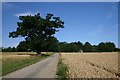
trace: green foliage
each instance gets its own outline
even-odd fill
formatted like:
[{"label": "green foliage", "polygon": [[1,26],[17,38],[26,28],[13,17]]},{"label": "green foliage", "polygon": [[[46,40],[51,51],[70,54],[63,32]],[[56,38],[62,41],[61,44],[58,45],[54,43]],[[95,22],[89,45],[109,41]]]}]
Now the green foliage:
[{"label": "green foliage", "polygon": [[57,46],[59,52],[78,52],[79,50],[83,50],[85,52],[99,52],[97,51],[102,52],[107,52],[116,51],[120,51],[120,49],[115,47],[115,44],[111,42],[102,42],[98,45],[92,45],[88,42],[87,42],[83,45],[82,43],[78,41],[79,42],[73,42],[69,43],[65,42],[61,42],[58,44],[58,48]]},{"label": "green foliage", "polygon": [[60,17],[53,17],[53,14],[47,14],[45,19],[40,16],[40,13],[39,13],[34,16],[29,15],[25,16],[19,16],[20,22],[17,22],[18,27],[17,27],[16,31],[11,32],[9,33],[9,37],[15,38],[18,37],[25,37],[26,43],[27,41],[30,45],[29,49],[38,53],[41,53],[44,43],[46,43],[47,39],[48,38],[52,38],[55,33],[56,32],[60,31],[57,29],[62,28],[64,28],[63,24],[65,23],[61,20],[60,21]]},{"label": "green foliage", "polygon": [[78,50],[82,50],[83,48],[83,43],[79,41],[77,42],[71,42],[74,44],[78,47]]},{"label": "green foliage", "polygon": [[87,52],[91,52],[92,51],[92,47],[90,43],[88,42],[86,42],[83,47],[83,51]]},{"label": "green foliage", "polygon": [[115,48],[115,44],[111,42],[108,42],[104,43],[103,42],[99,43],[99,45],[97,47],[98,51],[103,52],[110,52],[114,51],[116,47]]},{"label": "green foliage", "polygon": [[120,52],[120,48],[115,48],[114,52],[115,51],[116,52]]},{"label": "green foliage", "polygon": [[7,48],[2,48],[2,51],[5,52],[16,52],[18,50],[14,47],[9,47]]},{"label": "green foliage", "polygon": [[98,52],[97,45],[93,45],[92,48],[92,52]]},{"label": "green foliage", "polygon": [[59,59],[57,70],[57,74],[55,75],[57,75],[57,79],[60,80],[67,80],[68,76],[68,69],[67,65],[63,63],[62,59]]},{"label": "green foliage", "polygon": [[68,43],[66,42],[62,42],[58,44],[58,51],[61,52],[77,52],[82,49],[83,44],[82,43],[78,41],[79,42],[74,42]]},{"label": "green foliage", "polygon": [[17,51],[22,52],[28,52],[29,51],[29,47],[30,47],[28,43],[25,41],[21,41],[17,47]]},{"label": "green foliage", "polygon": [[52,52],[50,51],[55,52],[57,51],[57,46],[59,42],[57,39],[58,38],[53,37],[49,37],[46,39],[46,43],[45,41],[42,46],[43,46],[42,49],[42,51],[46,52],[50,52],[48,51]]},{"label": "green foliage", "polygon": [[[85,52],[110,52],[114,51],[118,52],[119,51],[120,53],[120,49],[118,48],[116,48],[115,44],[111,42],[102,42],[97,45],[92,45],[88,42],[87,42],[83,45],[82,43],[78,41],[79,42],[73,42],[69,43],[65,42],[60,42],[54,37],[50,37],[46,38],[45,42],[43,42],[41,49],[42,52],[80,52],[78,51],[83,50]],[[30,43],[25,41],[21,41],[17,47],[18,48],[13,47],[13,48],[10,47],[6,48],[2,48],[2,51],[5,52],[14,52],[18,51],[21,52],[25,52],[36,51],[34,50],[30,50]]]}]

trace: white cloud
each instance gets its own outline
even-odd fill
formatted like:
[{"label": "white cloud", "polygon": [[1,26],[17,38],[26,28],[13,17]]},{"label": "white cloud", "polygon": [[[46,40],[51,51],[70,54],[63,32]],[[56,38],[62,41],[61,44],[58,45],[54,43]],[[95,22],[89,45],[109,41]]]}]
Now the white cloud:
[{"label": "white cloud", "polygon": [[24,16],[31,15],[32,16],[36,14],[37,13],[39,12],[25,12],[23,13],[19,13],[14,15],[14,16],[19,17],[20,16]]}]

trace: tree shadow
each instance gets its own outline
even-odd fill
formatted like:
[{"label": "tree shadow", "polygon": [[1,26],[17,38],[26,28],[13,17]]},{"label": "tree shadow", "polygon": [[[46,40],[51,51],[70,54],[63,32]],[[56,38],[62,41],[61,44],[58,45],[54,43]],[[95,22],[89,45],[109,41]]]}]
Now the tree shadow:
[{"label": "tree shadow", "polygon": [[50,56],[50,54],[17,54],[20,55],[25,55],[36,56]]}]

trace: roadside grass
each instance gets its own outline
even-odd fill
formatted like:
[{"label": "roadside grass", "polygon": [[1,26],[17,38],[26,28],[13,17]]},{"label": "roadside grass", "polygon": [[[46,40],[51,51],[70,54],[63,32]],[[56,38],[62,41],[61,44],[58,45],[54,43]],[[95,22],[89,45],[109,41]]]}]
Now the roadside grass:
[{"label": "roadside grass", "polygon": [[47,53],[43,55],[39,56],[29,56],[25,57],[27,56],[23,57],[24,56],[19,57],[15,57],[11,58],[13,57],[9,58],[3,58],[2,61],[2,75],[5,75],[16,70],[20,69],[24,67],[35,63],[44,59],[45,59],[50,56],[54,54],[55,53],[50,52],[52,53]]},{"label": "roadside grass", "polygon": [[56,79],[59,80],[68,80],[68,66],[67,65],[63,63],[63,59],[61,58],[60,58],[58,63],[56,75],[57,75]]},{"label": "roadside grass", "polygon": [[2,75],[2,59],[0,59],[0,78]]}]

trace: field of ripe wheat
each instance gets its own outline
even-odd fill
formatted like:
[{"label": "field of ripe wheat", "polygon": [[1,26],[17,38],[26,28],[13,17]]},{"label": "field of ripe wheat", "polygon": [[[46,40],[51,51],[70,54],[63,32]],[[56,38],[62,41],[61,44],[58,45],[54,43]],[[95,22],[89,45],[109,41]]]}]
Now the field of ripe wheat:
[{"label": "field of ripe wheat", "polygon": [[118,53],[111,52],[113,53],[61,53],[61,57],[63,58],[63,63],[64,61],[65,65],[66,63],[69,69],[69,78],[118,78]]}]

